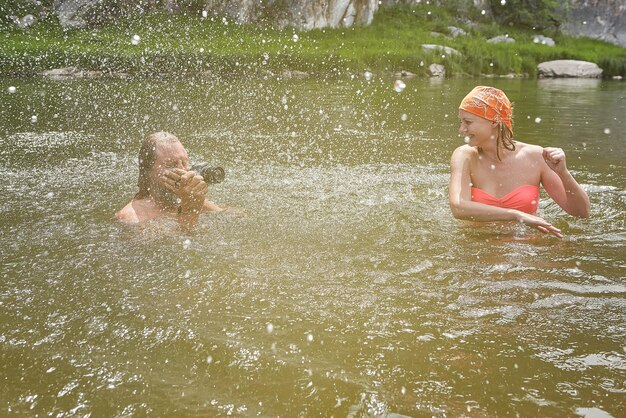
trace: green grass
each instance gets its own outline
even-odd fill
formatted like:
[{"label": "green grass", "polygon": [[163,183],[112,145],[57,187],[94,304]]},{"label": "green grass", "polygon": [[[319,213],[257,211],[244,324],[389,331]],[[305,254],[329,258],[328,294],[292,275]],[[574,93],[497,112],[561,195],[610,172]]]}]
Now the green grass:
[{"label": "green grass", "polygon": [[[0,31],[0,75],[32,75],[47,69],[74,66],[84,69],[147,75],[164,73],[185,75],[205,71],[223,74],[268,70],[275,72],[298,70],[316,74],[337,71],[359,72],[368,69],[375,72],[384,72],[405,70],[424,76],[430,63],[444,64],[448,74],[477,76],[483,74],[505,75],[511,73],[535,76],[537,63],[557,59],[575,59],[595,62],[603,68],[605,76],[626,75],[626,49],[605,42],[584,38],[575,38],[557,33],[542,33],[556,40],[557,47],[534,44],[533,37],[539,33],[499,26],[479,15],[471,16],[478,26],[469,27],[457,22],[457,16],[447,9],[428,5],[386,7],[378,11],[372,25],[340,29],[325,29],[302,32],[290,28],[280,31],[269,26],[239,25],[219,18],[203,19],[199,16],[154,14],[139,16],[95,29],[64,31],[54,22],[43,22],[28,31],[13,29]],[[450,56],[424,51],[421,45],[427,43],[441,44],[457,49],[463,56]],[[462,27],[469,36],[454,38],[438,37],[431,32],[448,33],[448,26]],[[488,44],[485,39],[506,33],[517,40],[516,44]],[[130,44],[133,34],[142,37],[139,45]],[[298,40],[294,42],[293,34],[298,34]]]}]

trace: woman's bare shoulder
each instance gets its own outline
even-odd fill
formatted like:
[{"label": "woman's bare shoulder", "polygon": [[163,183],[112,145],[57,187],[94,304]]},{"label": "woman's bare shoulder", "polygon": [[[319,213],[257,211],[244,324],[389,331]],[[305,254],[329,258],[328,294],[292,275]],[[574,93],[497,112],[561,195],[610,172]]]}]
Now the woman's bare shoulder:
[{"label": "woman's bare shoulder", "polygon": [[541,155],[543,151],[543,147],[542,147],[538,145],[530,144],[517,141],[515,143],[516,148],[521,152],[531,155]]},{"label": "woman's bare shoulder", "polygon": [[454,159],[458,158],[465,159],[469,159],[477,156],[478,155],[478,151],[476,148],[466,144],[460,146],[456,148],[452,155],[453,160]]}]

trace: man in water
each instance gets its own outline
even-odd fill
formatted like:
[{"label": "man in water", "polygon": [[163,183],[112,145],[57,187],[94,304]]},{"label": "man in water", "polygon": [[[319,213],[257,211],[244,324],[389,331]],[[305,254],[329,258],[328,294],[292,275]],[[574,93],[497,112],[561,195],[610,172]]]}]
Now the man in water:
[{"label": "man in water", "polygon": [[116,213],[116,217],[122,221],[135,224],[165,216],[175,217],[180,225],[185,229],[189,229],[197,223],[200,213],[210,211],[219,211],[223,210],[205,197],[208,190],[208,186],[201,176],[190,170],[189,161],[186,150],[176,136],[166,132],[157,132],[147,136],[142,143],[139,154],[139,167],[138,192],[129,203]]}]

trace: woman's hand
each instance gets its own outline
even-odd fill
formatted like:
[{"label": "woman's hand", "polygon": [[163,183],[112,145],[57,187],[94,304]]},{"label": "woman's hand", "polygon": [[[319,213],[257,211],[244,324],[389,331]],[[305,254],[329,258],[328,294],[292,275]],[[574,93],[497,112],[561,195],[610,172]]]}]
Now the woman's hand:
[{"label": "woman's hand", "polygon": [[520,212],[519,221],[523,223],[544,233],[551,233],[559,238],[563,238],[561,230],[555,227],[551,224],[540,217],[523,212]]},{"label": "woman's hand", "polygon": [[559,174],[565,173],[567,171],[566,164],[566,159],[564,151],[560,148],[547,147],[543,149],[543,156],[544,160],[550,169]]}]

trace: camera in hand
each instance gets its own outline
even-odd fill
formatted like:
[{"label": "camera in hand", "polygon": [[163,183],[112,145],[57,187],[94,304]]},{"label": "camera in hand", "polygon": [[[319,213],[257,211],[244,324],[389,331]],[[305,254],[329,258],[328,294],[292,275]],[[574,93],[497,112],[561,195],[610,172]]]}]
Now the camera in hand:
[{"label": "camera in hand", "polygon": [[223,168],[215,166],[210,166],[206,161],[201,163],[195,164],[191,167],[191,171],[193,171],[202,176],[204,180],[207,184],[215,184],[220,183],[224,180],[225,176],[225,172]]}]

